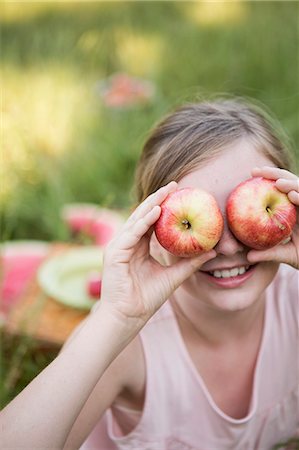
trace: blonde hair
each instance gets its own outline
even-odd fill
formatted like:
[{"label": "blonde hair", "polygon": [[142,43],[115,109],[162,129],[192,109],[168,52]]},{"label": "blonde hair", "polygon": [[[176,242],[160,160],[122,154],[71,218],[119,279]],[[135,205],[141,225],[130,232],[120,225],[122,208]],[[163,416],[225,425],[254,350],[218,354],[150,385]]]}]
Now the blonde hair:
[{"label": "blonde hair", "polygon": [[290,170],[292,166],[292,159],[286,138],[277,123],[262,109],[255,104],[239,99],[220,99],[212,101],[186,104],[167,116],[153,129],[144,145],[140,159],[136,169],[135,182],[137,201],[140,202],[157,189],[172,180],[178,181],[197,167],[203,164],[223,150],[231,143],[243,137],[250,139],[256,148],[269,158],[276,166]]}]

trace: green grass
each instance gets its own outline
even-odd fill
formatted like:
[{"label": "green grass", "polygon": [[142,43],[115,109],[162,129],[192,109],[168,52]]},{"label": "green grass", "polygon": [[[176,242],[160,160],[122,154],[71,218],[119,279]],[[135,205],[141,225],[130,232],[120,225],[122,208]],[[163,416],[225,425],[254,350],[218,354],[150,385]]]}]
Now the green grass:
[{"label": "green grass", "polygon": [[[132,184],[135,164],[149,128],[172,107],[193,97],[224,93],[249,96],[265,104],[281,122],[297,149],[299,142],[298,117],[298,2],[142,2],[107,2],[96,3],[44,2],[27,3],[7,2],[0,6],[1,36],[2,95],[3,113],[2,117],[1,222],[2,240],[15,239],[66,239],[67,235],[59,216],[60,207],[66,202],[95,202],[105,206],[127,208],[132,202]],[[2,372],[4,382],[2,405],[15,396],[55,355],[51,352],[42,352],[31,341],[11,341],[6,339],[3,345]],[[97,90],[98,82],[115,72],[123,72],[153,80],[157,87],[157,95],[153,103],[145,107],[121,111],[110,111],[103,106]]]},{"label": "green grass", "polygon": [[41,347],[41,345],[29,337],[12,337],[2,332],[0,333],[1,341],[1,351],[2,355],[1,364],[0,402],[0,409],[12,400],[27,384],[57,356],[58,350],[50,347]]},{"label": "green grass", "polygon": [[[198,95],[209,95],[216,92],[250,96],[264,103],[282,123],[297,148],[299,143],[298,120],[298,60],[297,56],[298,38],[297,18],[299,6],[297,2],[139,2],[62,3],[6,3],[1,25],[2,47],[3,113],[3,127],[2,174],[4,181],[1,194],[3,239],[27,238],[62,239],[66,236],[59,217],[59,207],[66,201],[90,201],[114,207],[127,207],[132,201],[131,190],[135,163],[148,130],[163,114],[175,105]],[[127,111],[110,111],[104,108],[97,91],[97,83],[113,73],[121,71],[150,79],[157,85],[157,96],[152,105]]]}]

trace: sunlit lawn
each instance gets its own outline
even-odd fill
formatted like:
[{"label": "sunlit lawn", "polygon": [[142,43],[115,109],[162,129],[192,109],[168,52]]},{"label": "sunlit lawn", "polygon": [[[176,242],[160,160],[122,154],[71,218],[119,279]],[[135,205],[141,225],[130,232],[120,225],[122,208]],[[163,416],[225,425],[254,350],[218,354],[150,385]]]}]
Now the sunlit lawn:
[{"label": "sunlit lawn", "polygon": [[[163,113],[183,101],[216,93],[225,93],[249,96],[263,102],[280,120],[297,148],[299,143],[298,120],[298,2],[142,2],[59,3],[6,3],[0,7],[2,43],[2,157],[1,172],[2,240],[17,239],[65,239],[65,232],[59,216],[60,206],[69,201],[95,202],[105,206],[126,208],[133,202],[132,187],[134,166],[147,132]],[[150,80],[156,85],[156,96],[150,105],[123,110],[112,110],[104,107],[99,90],[100,82],[115,72],[123,72]],[[32,351],[27,341],[19,351],[5,349],[3,372],[7,379],[3,402],[10,398],[45,365],[47,356]]]},{"label": "sunlit lawn", "polygon": [[[126,207],[132,202],[131,190],[134,166],[147,131],[160,116],[174,105],[191,98],[196,94],[229,93],[251,96],[265,103],[281,121],[293,140],[298,144],[299,138],[297,126],[298,105],[297,22],[298,3],[288,2],[132,2],[68,3],[28,3],[20,4],[11,2],[2,7],[2,35],[3,131],[1,177],[4,181],[1,192],[1,200],[5,217],[3,221],[4,238],[63,238],[59,215],[59,206],[66,201],[95,201],[109,206]],[[145,107],[122,111],[111,111],[103,106],[99,92],[99,82],[115,72],[124,72],[151,80],[157,85],[157,94],[152,104]]]}]

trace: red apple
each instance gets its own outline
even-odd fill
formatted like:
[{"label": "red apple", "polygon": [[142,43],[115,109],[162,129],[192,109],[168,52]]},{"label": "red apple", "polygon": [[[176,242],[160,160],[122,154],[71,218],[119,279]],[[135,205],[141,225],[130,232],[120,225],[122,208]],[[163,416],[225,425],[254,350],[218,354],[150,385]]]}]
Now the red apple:
[{"label": "red apple", "polygon": [[275,186],[275,181],[258,177],[254,177],[238,185],[229,196],[226,209],[228,223],[231,230],[237,239],[247,246],[259,250],[268,249],[280,243],[290,236],[293,228],[296,222],[296,207],[290,201],[287,195],[278,190]]},{"label": "red apple", "polygon": [[217,203],[214,197],[210,194],[202,190],[187,187],[174,191],[168,195],[161,205],[161,213],[159,218],[155,225],[155,230],[156,236],[160,244],[167,250],[174,255],[182,257],[188,257],[206,252],[213,248],[220,239],[223,229],[223,219]]},{"label": "red apple", "polygon": [[95,272],[90,274],[87,281],[87,291],[89,296],[95,299],[99,299],[101,295],[101,286],[102,282],[99,274]]}]

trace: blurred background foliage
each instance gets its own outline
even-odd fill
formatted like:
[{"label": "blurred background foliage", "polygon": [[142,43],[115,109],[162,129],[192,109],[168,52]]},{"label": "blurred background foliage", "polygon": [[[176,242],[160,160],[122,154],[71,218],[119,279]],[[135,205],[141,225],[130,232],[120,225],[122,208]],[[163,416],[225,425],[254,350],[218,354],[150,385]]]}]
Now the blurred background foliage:
[{"label": "blurred background foliage", "polygon": [[[59,215],[60,207],[67,202],[94,202],[107,207],[126,208],[133,202],[132,189],[135,164],[148,131],[164,113],[182,102],[216,93],[227,93],[251,97],[265,104],[281,122],[297,149],[299,141],[298,120],[298,2],[270,1],[264,2],[246,1],[220,2],[158,1],[42,2],[6,2],[0,5],[2,94],[1,205],[2,240],[21,238],[64,239],[65,233]],[[103,103],[99,92],[100,82],[113,74],[121,72],[150,80],[156,85],[156,96],[150,104],[124,109],[109,109]]]}]

